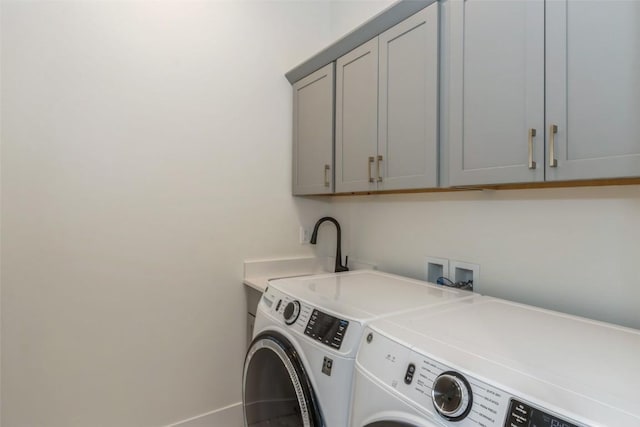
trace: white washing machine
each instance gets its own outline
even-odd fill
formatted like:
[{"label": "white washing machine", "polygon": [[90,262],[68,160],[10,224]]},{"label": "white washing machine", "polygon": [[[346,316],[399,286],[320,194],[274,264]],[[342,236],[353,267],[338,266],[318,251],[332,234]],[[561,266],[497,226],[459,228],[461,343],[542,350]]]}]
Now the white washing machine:
[{"label": "white washing machine", "polygon": [[274,426],[346,427],[348,423],[356,352],[365,326],[369,322],[384,316],[421,307],[435,307],[458,299],[470,297],[471,293],[376,271],[356,271],[285,279],[271,281],[258,306],[254,331],[254,338],[245,358],[243,377],[243,401],[245,425],[251,427]]},{"label": "white washing machine", "polygon": [[357,358],[351,427],[424,427],[445,426],[468,427],[582,427],[587,426],[640,427],[640,331],[487,297],[477,297],[426,311],[421,310],[372,322],[365,330]]}]

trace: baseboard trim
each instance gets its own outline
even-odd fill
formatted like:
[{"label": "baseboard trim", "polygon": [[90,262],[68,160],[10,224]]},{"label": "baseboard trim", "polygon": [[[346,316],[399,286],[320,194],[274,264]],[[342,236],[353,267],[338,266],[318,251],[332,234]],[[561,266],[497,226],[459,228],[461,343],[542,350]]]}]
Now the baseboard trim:
[{"label": "baseboard trim", "polygon": [[242,427],[243,423],[242,406],[242,402],[238,402],[209,412],[186,419],[176,423],[165,426],[166,427],[218,427],[222,426],[229,427]]}]

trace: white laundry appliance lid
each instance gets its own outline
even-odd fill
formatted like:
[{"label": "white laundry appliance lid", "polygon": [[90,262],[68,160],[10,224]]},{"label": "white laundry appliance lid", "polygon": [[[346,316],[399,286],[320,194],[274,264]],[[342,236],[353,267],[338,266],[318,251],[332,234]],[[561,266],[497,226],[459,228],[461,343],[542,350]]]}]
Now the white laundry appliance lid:
[{"label": "white laundry appliance lid", "polygon": [[369,270],[357,271],[280,279],[269,281],[269,286],[288,294],[293,298],[323,309],[337,316],[366,321],[387,315],[423,307],[438,305],[463,298],[473,297],[473,293],[382,272]]},{"label": "white laundry appliance lid", "polygon": [[371,328],[400,342],[407,343],[416,351],[467,372],[486,382],[501,386],[515,395],[562,413],[569,407],[576,417],[591,425],[629,425],[640,426],[640,401],[637,390],[640,379],[640,331],[632,329],[488,297],[464,300],[435,310],[421,310],[389,317],[370,324]]}]

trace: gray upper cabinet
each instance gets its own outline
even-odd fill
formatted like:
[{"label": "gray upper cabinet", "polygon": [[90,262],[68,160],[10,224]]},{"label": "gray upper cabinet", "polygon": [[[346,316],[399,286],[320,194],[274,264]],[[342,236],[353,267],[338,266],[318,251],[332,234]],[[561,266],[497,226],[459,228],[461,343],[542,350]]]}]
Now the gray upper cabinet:
[{"label": "gray upper cabinet", "polygon": [[336,74],[336,192],[349,192],[437,187],[438,180],[438,3],[426,8],[393,27],[382,34],[338,59]]},{"label": "gray upper cabinet", "polygon": [[332,63],[293,84],[293,195],[299,195],[332,194],[333,172],[334,102],[334,64]]},{"label": "gray upper cabinet", "polygon": [[445,52],[450,62],[448,128],[450,185],[464,185],[632,177],[640,176],[640,36],[640,1],[531,0],[514,2],[500,2],[488,0],[450,0],[444,31],[452,36]]},{"label": "gray upper cabinet", "polygon": [[336,69],[336,192],[343,192],[376,190],[376,183],[373,177],[377,148],[377,102],[378,80],[378,39],[375,38],[338,59]]},{"label": "gray upper cabinet", "polygon": [[640,177],[640,1],[612,0],[533,0],[511,1],[481,0],[402,0],[286,75],[291,81],[331,59],[337,61],[294,84],[294,129],[293,194],[303,195],[469,186]]},{"label": "gray upper cabinet", "polygon": [[443,33],[451,35],[445,56],[449,58],[449,101],[448,119],[449,133],[449,184],[453,186],[513,182],[544,181],[544,2],[538,1],[451,0]]},{"label": "gray upper cabinet", "polygon": [[378,103],[378,146],[376,162],[376,179],[378,183],[378,190],[387,190],[436,187],[438,183],[438,65],[438,5],[437,3],[417,13],[379,36],[379,80]]},{"label": "gray upper cabinet", "polygon": [[561,1],[557,0],[546,2],[547,50],[547,111],[547,135],[549,148],[546,161],[547,180],[565,180],[640,176],[640,1]]}]

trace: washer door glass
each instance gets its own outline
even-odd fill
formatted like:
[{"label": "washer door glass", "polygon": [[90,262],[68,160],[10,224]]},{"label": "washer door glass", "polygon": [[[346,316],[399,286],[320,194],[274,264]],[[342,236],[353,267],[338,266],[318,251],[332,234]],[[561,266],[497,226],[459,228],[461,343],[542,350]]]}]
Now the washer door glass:
[{"label": "washer door glass", "polygon": [[243,399],[245,426],[252,427],[273,426],[290,427],[318,427],[323,426],[315,397],[308,378],[297,353],[288,340],[279,334],[272,332],[256,336],[249,349],[245,360],[243,384]]}]

